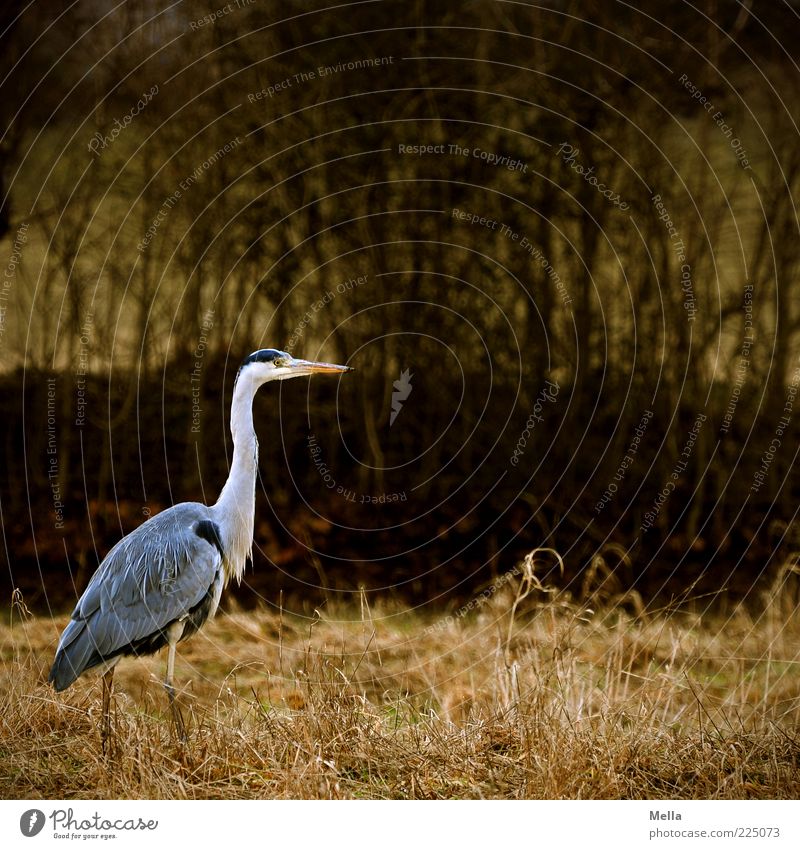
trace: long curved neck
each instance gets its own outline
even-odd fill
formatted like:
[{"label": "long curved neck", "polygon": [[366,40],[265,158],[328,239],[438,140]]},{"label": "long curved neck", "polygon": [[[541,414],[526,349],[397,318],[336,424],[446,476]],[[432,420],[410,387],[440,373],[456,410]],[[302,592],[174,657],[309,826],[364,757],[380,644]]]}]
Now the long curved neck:
[{"label": "long curved neck", "polygon": [[221,531],[224,552],[224,565],[226,583],[233,578],[240,582],[248,559],[252,557],[255,505],[255,486],[258,464],[258,444],[253,425],[252,403],[259,384],[245,374],[235,383],[231,412],[231,430],[234,447],[233,458],[228,478],[213,509]]}]

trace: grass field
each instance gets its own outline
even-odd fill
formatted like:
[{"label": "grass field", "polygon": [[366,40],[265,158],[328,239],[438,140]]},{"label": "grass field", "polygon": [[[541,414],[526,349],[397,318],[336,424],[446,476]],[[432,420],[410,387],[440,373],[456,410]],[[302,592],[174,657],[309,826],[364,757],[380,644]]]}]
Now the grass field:
[{"label": "grass field", "polygon": [[122,662],[115,677],[113,746],[105,757],[99,743],[100,681],[88,674],[64,694],[55,695],[45,682],[57,638],[66,621],[27,617],[18,604],[0,631],[2,678],[0,701],[0,796],[7,798],[712,798],[798,798],[800,794],[800,622],[796,596],[785,584],[763,598],[760,612],[645,613],[634,600],[591,598],[580,604],[564,595],[546,594],[516,577],[466,615],[441,620],[387,607],[327,611],[312,620],[268,610],[222,613],[200,634],[181,645],[176,672],[189,737],[185,745],[175,738],[162,685],[164,656]]}]

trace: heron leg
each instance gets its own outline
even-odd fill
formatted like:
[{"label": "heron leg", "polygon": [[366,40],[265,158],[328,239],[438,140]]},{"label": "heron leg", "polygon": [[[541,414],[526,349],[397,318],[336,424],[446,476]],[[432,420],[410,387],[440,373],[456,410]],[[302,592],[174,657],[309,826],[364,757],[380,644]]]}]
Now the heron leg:
[{"label": "heron leg", "polygon": [[184,721],[175,697],[175,693],[173,683],[176,646],[176,641],[170,640],[168,650],[167,669],[165,681],[165,688],[169,697],[171,713],[176,733],[181,741],[185,743],[187,739],[185,725]]},{"label": "heron leg", "polygon": [[101,732],[101,741],[102,751],[105,756],[108,741],[111,733],[110,710],[110,699],[111,695],[114,671],[113,665],[103,676],[103,712]]}]

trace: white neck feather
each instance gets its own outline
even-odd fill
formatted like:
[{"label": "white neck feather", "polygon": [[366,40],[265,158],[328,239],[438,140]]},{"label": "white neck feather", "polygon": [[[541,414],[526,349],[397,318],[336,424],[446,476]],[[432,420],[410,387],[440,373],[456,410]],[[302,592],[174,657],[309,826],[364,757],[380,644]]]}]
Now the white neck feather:
[{"label": "white neck feather", "polygon": [[252,403],[260,384],[243,372],[235,384],[231,412],[231,431],[234,445],[233,460],[228,478],[213,509],[217,522],[220,526],[223,546],[226,555],[224,559],[225,581],[226,585],[233,577],[240,583],[248,558],[252,558],[255,505],[255,486],[258,464],[258,444],[253,424]]}]

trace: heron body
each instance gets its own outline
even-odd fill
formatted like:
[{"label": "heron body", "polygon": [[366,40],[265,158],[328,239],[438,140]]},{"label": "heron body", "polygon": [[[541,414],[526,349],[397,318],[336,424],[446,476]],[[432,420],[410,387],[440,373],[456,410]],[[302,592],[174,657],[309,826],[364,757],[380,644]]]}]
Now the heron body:
[{"label": "heron body", "polygon": [[219,527],[212,517],[214,508],[194,503],[183,503],[168,509],[148,520],[114,546],[95,573],[79,601],[61,638],[50,676],[57,692],[66,689],[86,670],[100,666],[106,671],[126,655],[149,654],[191,635],[216,611],[226,579],[223,564],[223,548]]},{"label": "heron body", "polygon": [[231,412],[231,426],[234,448],[229,476],[215,505],[180,503],[150,518],[116,544],[101,563],[78,602],[61,637],[49,678],[58,692],[67,688],[84,672],[96,667],[104,672],[104,743],[108,730],[108,703],[114,666],[125,656],[150,654],[168,646],[166,686],[175,715],[173,680],[175,646],[193,634],[217,611],[223,589],[233,579],[240,581],[252,552],[255,506],[255,486],[258,464],[258,444],[253,424],[252,402],[260,386],[269,381],[319,373],[341,373],[351,370],[347,367],[299,360],[282,351],[264,349],[247,356],[236,377]]}]

